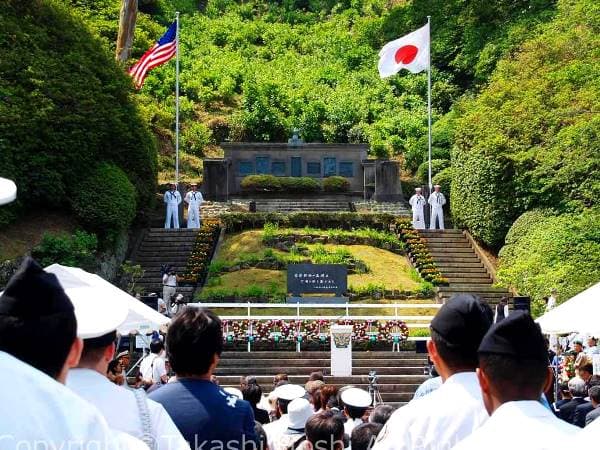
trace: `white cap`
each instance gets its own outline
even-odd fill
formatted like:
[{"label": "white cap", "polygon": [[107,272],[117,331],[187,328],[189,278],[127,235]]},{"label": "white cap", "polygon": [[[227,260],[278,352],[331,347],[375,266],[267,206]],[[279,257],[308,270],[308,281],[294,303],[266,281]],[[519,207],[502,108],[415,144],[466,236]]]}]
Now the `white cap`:
[{"label": "white cap", "polygon": [[231,395],[235,396],[242,400],[243,400],[243,396],[242,392],[238,389],[234,387],[226,387],[225,386],[224,391]]},{"label": "white cap", "polygon": [[434,189],[436,186],[437,188],[441,188],[442,187],[438,184],[434,185]]},{"label": "white cap", "polygon": [[352,407],[361,408],[366,408],[370,406],[372,402],[372,399],[368,392],[364,390],[357,388],[353,387],[344,391],[341,395],[341,399],[344,404]]},{"label": "white cap", "polygon": [[292,384],[286,384],[278,387],[273,391],[273,395],[278,399],[290,401],[304,396],[306,393],[305,389],[301,386]]},{"label": "white cap", "polygon": [[418,188],[415,188],[416,193],[417,192],[421,192],[422,189],[420,187],[416,187]]},{"label": "white cap", "polygon": [[77,336],[82,339],[89,339],[99,337],[117,330],[120,325],[124,323],[128,314],[128,308],[127,303],[114,297],[114,293],[99,287],[89,288],[80,287],[78,288],[64,289],[74,306],[77,323]]},{"label": "white cap", "polygon": [[8,179],[0,178],[0,206],[11,202],[16,199],[17,188],[14,182]]},{"label": "white cap", "polygon": [[304,398],[297,398],[289,403],[288,408],[288,417],[289,423],[288,427],[295,430],[300,429],[304,429],[307,421],[314,413],[313,408],[309,401]]}]

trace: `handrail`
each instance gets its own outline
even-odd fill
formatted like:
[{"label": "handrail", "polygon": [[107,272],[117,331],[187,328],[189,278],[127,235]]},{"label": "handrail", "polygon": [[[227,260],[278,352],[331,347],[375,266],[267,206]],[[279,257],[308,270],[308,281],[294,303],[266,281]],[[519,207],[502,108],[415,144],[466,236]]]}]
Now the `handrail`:
[{"label": "handrail", "polygon": [[188,303],[187,306],[196,307],[223,308],[275,308],[298,308],[302,309],[313,308],[319,308],[328,309],[332,308],[345,309],[370,308],[387,309],[428,309],[432,308],[439,309],[444,305],[438,303],[418,304],[390,304],[345,304],[330,304],[316,303],[312,304],[302,303],[292,303],[288,304],[278,303],[227,303],[205,302],[198,302],[196,303]]}]

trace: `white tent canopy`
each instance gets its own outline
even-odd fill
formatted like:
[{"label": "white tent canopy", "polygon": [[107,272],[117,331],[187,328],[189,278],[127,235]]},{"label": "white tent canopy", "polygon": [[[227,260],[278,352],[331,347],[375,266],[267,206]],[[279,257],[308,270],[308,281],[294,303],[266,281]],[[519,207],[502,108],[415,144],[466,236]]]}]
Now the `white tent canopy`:
[{"label": "white tent canopy", "polygon": [[146,334],[152,331],[161,329],[159,328],[167,323],[171,320],[164,316],[127,293],[113,285],[97,275],[89,273],[79,268],[67,267],[56,263],[45,268],[46,271],[55,274],[69,297],[78,296],[82,296],[84,300],[92,292],[100,290],[103,294],[127,303],[128,312],[125,321],[117,330],[121,335],[137,332],[141,334]]},{"label": "white tent canopy", "polygon": [[600,336],[600,282],[576,295],[567,301],[538,318],[537,321],[540,325],[543,332],[547,334],[564,334],[572,332],[576,332],[593,335]]},{"label": "white tent canopy", "polygon": [[17,192],[17,188],[14,182],[8,179],[2,178],[0,176],[0,206],[11,202],[15,200]]}]

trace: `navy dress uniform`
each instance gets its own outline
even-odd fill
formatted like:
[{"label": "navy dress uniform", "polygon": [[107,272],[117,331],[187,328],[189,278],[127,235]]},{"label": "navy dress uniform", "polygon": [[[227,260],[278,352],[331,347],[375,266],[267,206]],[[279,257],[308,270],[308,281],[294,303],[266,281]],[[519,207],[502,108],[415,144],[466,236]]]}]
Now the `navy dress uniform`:
[{"label": "navy dress uniform", "polygon": [[178,229],[179,227],[179,215],[178,206],[182,201],[181,195],[177,189],[176,184],[172,183],[169,190],[164,193],[163,200],[166,205],[166,209],[165,228],[171,228],[171,221],[173,224],[173,228]]},{"label": "navy dress uniform", "polygon": [[[279,419],[264,426],[264,430],[267,436],[268,445],[269,449],[274,449],[276,445],[281,439],[286,430],[290,426],[290,422],[288,414],[283,414]],[[273,391],[273,396],[279,400],[290,402],[298,398],[304,397],[306,393],[305,389],[301,386],[292,384],[285,384],[278,387]]]},{"label": "navy dress uniform", "polygon": [[358,416],[360,413],[360,417],[348,417],[344,425],[345,434],[351,436],[353,429],[363,423],[362,417],[366,411],[372,404],[372,397],[367,391],[354,387],[346,389],[341,393],[340,397],[345,406],[351,408]]}]

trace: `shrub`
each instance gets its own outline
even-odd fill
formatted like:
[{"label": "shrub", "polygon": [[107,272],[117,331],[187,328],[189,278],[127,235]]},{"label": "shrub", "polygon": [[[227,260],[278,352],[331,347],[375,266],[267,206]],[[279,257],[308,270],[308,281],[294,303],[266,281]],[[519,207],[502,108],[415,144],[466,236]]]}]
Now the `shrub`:
[{"label": "shrub", "polygon": [[350,187],[350,182],[347,178],[340,176],[332,176],[324,179],[323,184],[323,189],[327,192],[345,192],[349,191]]},{"label": "shrub", "polygon": [[292,193],[312,193],[320,191],[320,186],[317,180],[309,177],[280,177],[281,179],[282,191]]},{"label": "shrub", "polygon": [[135,189],[123,171],[112,164],[102,163],[87,177],[83,179],[74,194],[72,200],[72,207],[78,219],[86,228],[94,231],[103,237],[110,239],[114,238],[119,232],[128,228],[135,216],[136,210],[136,194]]},{"label": "shrub", "polygon": [[[449,167],[451,161],[440,159],[432,159],[432,179],[437,174],[443,170]],[[428,169],[429,165],[427,160],[421,164],[419,166],[416,173],[416,179],[421,181],[424,185],[428,183]]]},{"label": "shrub", "polygon": [[500,250],[500,265],[497,275],[500,282],[506,286],[513,286],[522,294],[531,296],[534,303],[534,313],[541,313],[541,297],[549,295],[551,288],[557,288],[559,295],[559,301],[565,300],[597,282],[600,277],[600,209],[596,207],[579,213],[553,215],[548,211],[532,210],[521,215],[508,232],[506,245]]},{"label": "shrub", "polygon": [[243,178],[241,182],[241,188],[249,192],[280,192],[282,189],[281,179],[277,177],[270,175],[250,175]]},{"label": "shrub", "polygon": [[98,241],[95,234],[90,234],[84,231],[78,230],[73,235],[63,234],[55,234],[45,233],[40,244],[33,248],[32,252],[32,256],[38,260],[43,267],[56,263],[68,266],[81,267],[89,270],[93,270],[95,266],[95,260],[94,256],[98,245]]},{"label": "shrub", "polygon": [[451,186],[453,170],[451,167],[447,167],[436,174],[432,179],[434,185],[438,184],[441,186],[441,190],[446,196],[448,198],[450,194],[451,190]]}]

